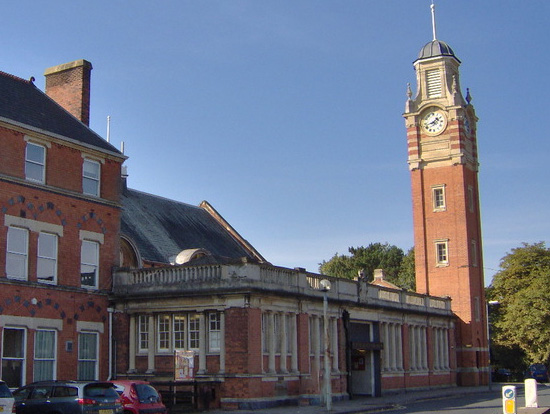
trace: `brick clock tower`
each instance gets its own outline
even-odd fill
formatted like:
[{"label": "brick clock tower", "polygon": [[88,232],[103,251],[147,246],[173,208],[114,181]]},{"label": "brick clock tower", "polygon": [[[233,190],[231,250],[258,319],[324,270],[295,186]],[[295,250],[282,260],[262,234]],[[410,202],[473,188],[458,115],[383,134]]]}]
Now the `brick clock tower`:
[{"label": "brick clock tower", "polygon": [[452,297],[452,310],[456,316],[455,339],[457,384],[467,386],[488,384],[489,366],[487,328],[481,241],[481,233],[478,180],[478,163],[476,133],[477,118],[468,92],[464,98],[461,92],[459,77],[460,62],[448,45],[436,38],[434,7],[432,3],[433,40],[422,48],[414,64],[417,80],[417,92],[414,98],[409,86],[407,93],[408,98],[404,115],[407,129],[408,157],[412,187],[414,234],[417,291],[424,294]]}]

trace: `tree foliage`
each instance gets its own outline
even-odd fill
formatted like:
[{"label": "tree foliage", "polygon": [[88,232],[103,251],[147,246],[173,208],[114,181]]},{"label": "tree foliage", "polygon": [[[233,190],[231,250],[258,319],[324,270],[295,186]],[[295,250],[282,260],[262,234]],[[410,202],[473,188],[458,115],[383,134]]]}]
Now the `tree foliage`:
[{"label": "tree foliage", "polygon": [[498,301],[498,306],[492,310],[491,320],[492,326],[492,343],[496,346],[504,347],[511,350],[520,349],[525,356],[525,363],[550,363],[550,251],[543,242],[532,244],[524,244],[520,247],[514,249],[501,260],[499,272],[494,276],[491,286],[487,290],[487,300],[492,301]]},{"label": "tree foliage", "polygon": [[397,279],[394,283],[399,286],[409,291],[415,291],[416,289],[415,257],[414,248],[410,248],[403,258],[398,275]]},{"label": "tree foliage", "polygon": [[353,279],[358,276],[360,270],[368,280],[372,282],[375,269],[383,269],[387,280],[399,286],[407,289],[414,290],[415,285],[414,276],[414,250],[410,249],[406,255],[399,247],[385,243],[372,243],[365,247],[350,247],[348,250],[351,255],[340,255],[336,254],[328,261],[323,261],[320,265],[320,272],[323,274],[337,277]]}]

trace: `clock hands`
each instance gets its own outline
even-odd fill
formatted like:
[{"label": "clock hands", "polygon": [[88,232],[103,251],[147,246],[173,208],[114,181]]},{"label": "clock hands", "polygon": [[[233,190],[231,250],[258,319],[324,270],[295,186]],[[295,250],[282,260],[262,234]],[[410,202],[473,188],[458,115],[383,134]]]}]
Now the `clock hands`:
[{"label": "clock hands", "polygon": [[434,114],[431,118],[426,121],[426,125],[429,126],[433,126],[439,122],[441,120],[435,115]]}]

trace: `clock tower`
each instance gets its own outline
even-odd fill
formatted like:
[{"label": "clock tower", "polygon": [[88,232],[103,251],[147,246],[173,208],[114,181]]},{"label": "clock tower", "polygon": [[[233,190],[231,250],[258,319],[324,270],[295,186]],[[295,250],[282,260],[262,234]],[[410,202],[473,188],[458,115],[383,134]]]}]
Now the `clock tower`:
[{"label": "clock tower", "polygon": [[422,48],[414,64],[417,81],[416,93],[414,97],[409,86],[404,116],[407,130],[408,158],[412,188],[414,235],[417,292],[424,294],[452,297],[452,310],[456,316],[455,339],[457,384],[471,386],[488,383],[489,369],[487,327],[482,254],[478,178],[478,161],[476,131],[477,119],[468,90],[465,97],[461,93],[459,70],[460,62],[449,45],[437,39],[435,27],[434,5],[432,4],[433,39]]}]

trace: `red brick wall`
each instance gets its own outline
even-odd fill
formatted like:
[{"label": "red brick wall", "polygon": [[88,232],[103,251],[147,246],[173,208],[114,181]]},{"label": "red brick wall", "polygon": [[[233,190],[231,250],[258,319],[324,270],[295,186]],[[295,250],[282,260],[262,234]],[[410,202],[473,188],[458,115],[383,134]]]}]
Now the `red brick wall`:
[{"label": "red brick wall", "polygon": [[[119,225],[120,209],[82,200],[75,199],[46,191],[21,186],[9,183],[0,183],[0,209],[8,215],[59,225],[63,227],[63,237],[58,238],[58,285],[80,287],[80,230],[84,230],[104,234],[104,242],[100,247],[99,289],[111,290],[111,272],[112,266],[117,265],[119,260]],[[37,233],[29,231],[29,281],[36,281],[36,265]],[[0,226],[0,246],[4,246],[0,251],[0,263],[5,264],[5,251],[7,232],[7,226]],[[5,266],[0,267],[0,277],[5,276]]]},{"label": "red brick wall", "polygon": [[116,345],[115,351],[116,353],[116,365],[115,367],[116,373],[126,373],[129,369],[129,324],[130,318],[128,314],[119,312],[113,313],[113,327],[117,327],[113,331],[113,335]]},{"label": "red brick wall", "polygon": [[225,321],[226,325],[225,332],[225,340],[226,354],[230,357],[226,359],[226,373],[249,373],[248,347],[249,333],[249,320],[248,309],[240,308],[233,308],[225,311]]},{"label": "red brick wall", "polygon": [[[104,334],[100,335],[100,362],[99,379],[105,379],[108,375],[108,324],[107,312],[108,300],[106,295],[91,293],[71,291],[61,292],[57,289],[39,286],[26,286],[20,283],[11,283],[4,281],[0,285],[2,290],[0,306],[2,315],[6,315],[30,318],[56,319],[63,321],[63,329],[58,332],[57,355],[57,379],[76,379],[77,375],[78,347],[77,321],[83,321],[103,324]],[[34,329],[27,329],[27,336],[26,353],[27,357],[26,376],[27,382],[33,381]],[[66,341],[73,341],[73,351],[66,351]]]},{"label": "red brick wall", "polygon": [[[452,310],[458,317],[456,326],[457,342],[457,367],[482,368],[487,366],[487,347],[483,272],[481,231],[477,172],[462,164],[436,166],[430,165],[411,171],[417,291],[424,294],[452,297]],[[445,211],[434,211],[432,195],[433,185],[445,185]],[[435,240],[448,240],[448,265],[444,266],[436,264]],[[450,143],[455,147],[461,138],[456,123],[451,123],[448,130]],[[418,141],[423,139],[416,128],[410,128],[408,132],[409,146],[416,145]],[[473,188],[474,202],[473,212],[469,207],[468,187]],[[477,243],[477,263],[474,262],[472,254],[472,240]],[[480,304],[476,313],[476,303]],[[475,352],[467,351],[473,347]],[[476,352],[482,352],[476,357]]]},{"label": "red brick wall", "polygon": [[[46,148],[46,185],[75,192],[78,196],[82,194],[82,175],[83,161],[82,152],[75,147],[55,142]],[[2,146],[2,152],[0,156],[0,173],[21,179],[25,179],[25,151],[26,147],[25,134],[0,127],[0,142]],[[114,202],[120,202],[121,172],[121,164],[120,160],[107,157],[101,157],[105,162],[101,163],[100,193],[102,198]],[[92,153],[87,150],[84,154],[88,155]]]},{"label": "red brick wall", "polygon": [[[0,284],[2,291],[0,298],[0,314],[8,316],[52,319],[62,321],[63,329],[58,332],[57,379],[77,379],[78,343],[77,322],[94,322],[103,326],[103,332],[100,336],[100,348],[99,379],[108,378],[109,333],[107,292],[111,290],[111,269],[119,262],[120,209],[110,202],[119,200],[120,160],[106,158],[102,168],[102,190],[109,202],[82,197],[82,154],[75,147],[53,142],[46,150],[46,186],[24,181],[25,151],[25,133],[0,127],[0,143],[2,150],[0,157],[0,173],[16,180],[0,180]],[[28,282],[8,279],[5,272],[7,228],[4,224],[4,215],[57,225],[63,229],[63,235],[58,238],[57,284],[53,285],[38,282],[36,277],[38,232],[29,230],[28,257]],[[104,243],[100,245],[99,287],[103,292],[81,288],[80,275],[80,230],[86,230],[104,235]],[[32,381],[33,377],[34,334],[33,329],[27,329],[27,381]],[[73,341],[73,351],[66,351],[66,341]]]},{"label": "red brick wall", "polygon": [[[73,65],[69,69],[53,72],[46,70],[46,93],[59,104],[69,112],[85,124],[89,126],[90,100],[90,82],[92,66],[88,61],[82,61],[77,65]],[[67,65],[59,65],[64,67]]]},{"label": "red brick wall", "polygon": [[2,150],[0,154],[0,173],[3,174],[20,178],[24,178],[24,160],[26,143],[23,139],[23,134],[0,126],[0,142],[2,146]]}]

